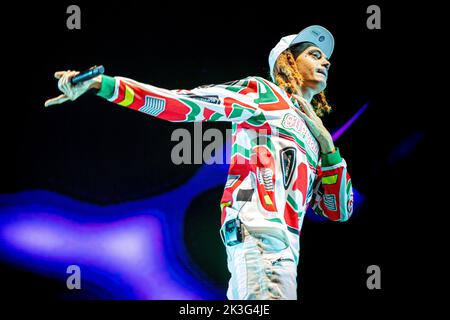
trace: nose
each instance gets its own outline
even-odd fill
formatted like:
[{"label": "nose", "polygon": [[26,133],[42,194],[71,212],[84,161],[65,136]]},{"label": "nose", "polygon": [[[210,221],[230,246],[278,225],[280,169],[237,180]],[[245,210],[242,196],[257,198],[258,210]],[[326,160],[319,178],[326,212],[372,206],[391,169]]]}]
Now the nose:
[{"label": "nose", "polygon": [[327,70],[329,69],[331,64],[328,60],[324,59],[323,63],[322,61],[322,66],[326,68]]}]

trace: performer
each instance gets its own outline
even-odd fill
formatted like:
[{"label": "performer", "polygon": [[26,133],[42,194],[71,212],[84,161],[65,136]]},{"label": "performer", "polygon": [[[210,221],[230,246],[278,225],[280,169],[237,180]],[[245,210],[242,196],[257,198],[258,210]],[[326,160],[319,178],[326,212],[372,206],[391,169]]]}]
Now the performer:
[{"label": "performer", "polygon": [[334,47],[334,38],[328,30],[315,24],[297,34],[283,37],[270,53],[269,63],[272,82],[261,77],[251,76],[244,79],[217,85],[208,85],[189,90],[168,90],[137,82],[127,78],[102,75],[76,85],[71,84],[70,79],[79,73],[74,71],[60,71],[55,73],[62,95],[46,101],[46,106],[76,99],[90,89],[97,90],[97,95],[121,106],[172,122],[217,121],[228,121],[232,123],[232,154],[228,177],[221,202],[221,235],[225,245],[228,259],[228,268],[231,274],[227,295],[228,299],[297,299],[297,266],[299,261],[300,231],[308,204],[318,214],[334,221],[346,221],[351,216],[353,208],[353,194],[351,180],[344,161],[320,118],[331,110],[324,93],[330,64],[329,60]]}]

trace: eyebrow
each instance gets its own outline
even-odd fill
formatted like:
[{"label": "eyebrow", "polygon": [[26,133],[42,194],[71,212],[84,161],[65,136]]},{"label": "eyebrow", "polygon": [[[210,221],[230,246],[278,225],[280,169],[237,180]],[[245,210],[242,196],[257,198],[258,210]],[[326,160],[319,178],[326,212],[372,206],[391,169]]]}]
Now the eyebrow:
[{"label": "eyebrow", "polygon": [[329,61],[325,54],[319,49],[318,48],[315,48],[311,49],[308,53],[318,52],[323,57],[328,61]]}]

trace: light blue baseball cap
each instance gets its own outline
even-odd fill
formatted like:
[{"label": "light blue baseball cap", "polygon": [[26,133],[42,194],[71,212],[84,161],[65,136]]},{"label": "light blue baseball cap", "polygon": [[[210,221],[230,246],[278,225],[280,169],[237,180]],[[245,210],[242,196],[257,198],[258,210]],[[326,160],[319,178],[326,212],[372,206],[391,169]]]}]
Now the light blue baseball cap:
[{"label": "light blue baseball cap", "polygon": [[328,59],[330,58],[334,48],[334,38],[330,31],[323,27],[318,25],[313,25],[304,29],[297,34],[290,35],[285,37],[281,38],[277,45],[272,49],[269,55],[269,60],[270,74],[273,80],[274,78],[273,71],[276,61],[281,53],[285,50],[294,45],[298,43],[305,42],[311,42],[324,52]]}]

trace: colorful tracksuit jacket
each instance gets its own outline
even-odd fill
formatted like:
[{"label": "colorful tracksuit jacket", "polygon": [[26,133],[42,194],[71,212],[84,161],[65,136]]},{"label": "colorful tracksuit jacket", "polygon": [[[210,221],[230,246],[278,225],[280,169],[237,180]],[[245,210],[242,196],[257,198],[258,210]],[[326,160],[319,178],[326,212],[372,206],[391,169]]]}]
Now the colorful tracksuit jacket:
[{"label": "colorful tracksuit jacket", "polygon": [[296,111],[299,106],[295,99],[272,82],[260,77],[248,77],[244,79],[217,85],[204,85],[191,90],[168,90],[137,82],[128,78],[103,76],[101,90],[96,94],[122,106],[133,109],[158,118],[173,122],[228,121],[232,123],[232,151],[228,177],[220,204],[222,228],[226,221],[238,217],[251,230],[264,232],[274,236],[291,248],[298,263],[300,243],[300,231],[308,205],[318,214],[334,221],[345,221],[351,216],[353,209],[353,194],[351,180],[347,170],[345,160],[341,158],[338,150],[331,154],[321,155],[318,143]]}]

